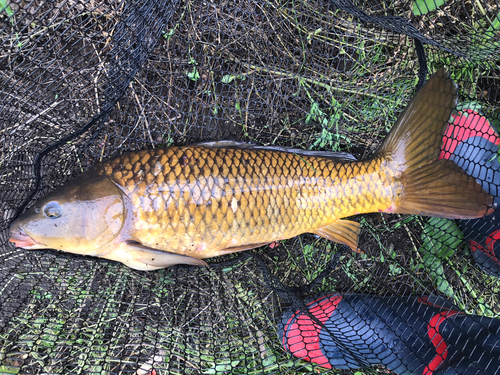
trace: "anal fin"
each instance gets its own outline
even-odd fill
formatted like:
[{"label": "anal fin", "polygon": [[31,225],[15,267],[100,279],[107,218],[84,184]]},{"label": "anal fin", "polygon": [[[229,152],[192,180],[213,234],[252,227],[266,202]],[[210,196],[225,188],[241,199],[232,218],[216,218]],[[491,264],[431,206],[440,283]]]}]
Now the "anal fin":
[{"label": "anal fin", "polygon": [[360,224],[354,221],[344,220],[339,220],[335,222],[319,229],[313,232],[314,233],[329,240],[349,246],[353,251],[358,252],[358,240],[360,232]]}]

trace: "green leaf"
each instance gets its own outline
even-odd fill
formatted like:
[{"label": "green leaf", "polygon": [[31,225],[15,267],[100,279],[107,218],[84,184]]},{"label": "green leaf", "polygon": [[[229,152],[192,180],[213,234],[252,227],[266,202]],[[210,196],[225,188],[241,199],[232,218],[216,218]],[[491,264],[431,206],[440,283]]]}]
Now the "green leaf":
[{"label": "green leaf", "polygon": [[420,249],[422,253],[430,252],[442,260],[448,259],[454,254],[456,249],[462,241],[463,235],[457,224],[453,220],[438,218],[429,218],[422,233],[423,247]]},{"label": "green leaf", "polygon": [[20,372],[20,368],[18,367],[13,366],[1,365],[0,368],[0,373],[3,374],[17,374]]},{"label": "green leaf", "polygon": [[396,229],[403,225],[408,223],[414,220],[416,216],[413,215],[408,217],[407,218],[400,222],[398,222],[394,225],[393,229]]},{"label": "green leaf", "polygon": [[393,275],[398,275],[402,273],[402,269],[396,265],[390,264],[389,263],[390,275],[395,276]]},{"label": "green leaf", "polygon": [[4,11],[6,12],[8,17],[11,17],[13,15],[13,11],[11,9],[8,5],[7,1],[5,0],[0,0],[0,12]]},{"label": "green leaf", "polygon": [[440,292],[451,298],[454,294],[453,290],[450,285],[446,279],[444,274],[444,270],[440,259],[436,257],[430,253],[423,254],[424,265],[431,271],[429,273],[435,284]]},{"label": "green leaf", "polygon": [[314,102],[311,106],[310,111],[305,120],[306,125],[307,124],[311,122],[311,120],[316,120],[317,115],[320,110],[319,108],[319,104],[316,102]]},{"label": "green leaf", "polygon": [[233,80],[238,79],[242,80],[243,82],[246,78],[246,76],[236,75],[238,76],[232,75],[224,75],[222,79],[222,83],[231,83]]},{"label": "green leaf", "polygon": [[461,111],[466,112],[464,111],[470,110],[478,112],[481,112],[482,110],[482,104],[478,101],[468,101],[468,100],[458,104],[456,108],[457,111]]},{"label": "green leaf", "polygon": [[162,35],[165,39],[169,40],[174,34],[175,33],[175,29],[172,29],[167,32],[163,31],[162,30]]},{"label": "green leaf", "polygon": [[[477,44],[485,44],[488,49],[494,46],[498,47],[499,45],[498,41],[500,34],[500,13],[495,16],[495,18],[491,22],[490,26],[486,31],[480,38]],[[482,45],[478,47],[482,50]]]},{"label": "green leaf", "polygon": [[445,4],[445,0],[415,0],[413,3],[413,14],[416,16],[426,14],[436,9],[444,4]]},{"label": "green leaf", "polygon": [[265,358],[264,357],[263,363],[263,367],[267,367],[272,365],[278,362],[276,356],[273,355]]},{"label": "green leaf", "polygon": [[439,218],[429,218],[424,227],[421,237],[423,245],[418,249],[422,256],[422,263],[429,272],[439,291],[449,297],[453,296],[453,290],[445,277],[443,265],[443,261],[452,257],[463,238],[463,235],[456,223],[452,220]]},{"label": "green leaf", "polygon": [[222,79],[222,83],[231,83],[235,78],[235,76],[233,75],[224,75]]},{"label": "green leaf", "polygon": [[[491,24],[487,31],[490,32],[494,33],[496,31],[500,30],[500,12],[494,19],[491,23]],[[1,0],[0,2],[1,4]]]},{"label": "green leaf", "polygon": [[194,66],[192,72],[186,71],[186,75],[189,76],[187,77],[194,81],[198,80],[200,77],[200,76],[196,68]]}]

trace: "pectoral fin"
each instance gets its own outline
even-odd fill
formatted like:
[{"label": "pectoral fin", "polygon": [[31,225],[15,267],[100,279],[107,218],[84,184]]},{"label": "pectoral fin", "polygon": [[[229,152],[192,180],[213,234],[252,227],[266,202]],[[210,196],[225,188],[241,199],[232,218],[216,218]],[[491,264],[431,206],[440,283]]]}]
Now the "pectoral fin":
[{"label": "pectoral fin", "polygon": [[353,251],[358,252],[358,239],[360,231],[360,224],[356,222],[347,220],[340,220],[314,231],[313,233],[337,243],[348,245]]},{"label": "pectoral fin", "polygon": [[145,246],[138,242],[134,241],[126,241],[126,249],[132,256],[136,262],[145,264],[153,269],[160,268],[164,268],[179,264],[184,264],[196,266],[208,266],[208,264],[202,260],[190,256],[173,253],[164,250],[156,249]]}]

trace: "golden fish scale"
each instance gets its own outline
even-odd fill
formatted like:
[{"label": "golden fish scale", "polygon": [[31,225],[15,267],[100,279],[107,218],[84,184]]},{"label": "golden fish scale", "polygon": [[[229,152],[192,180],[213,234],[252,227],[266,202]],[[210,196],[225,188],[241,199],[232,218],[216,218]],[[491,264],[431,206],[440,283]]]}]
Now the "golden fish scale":
[{"label": "golden fish scale", "polygon": [[[395,195],[392,176],[381,173],[382,157],[360,162],[339,163],[329,159],[268,150],[231,149],[187,146],[136,152],[100,164],[96,173],[108,176],[123,189],[133,207],[133,221],[127,229],[130,238],[141,242],[145,245],[199,258],[204,258],[219,255],[221,250],[247,244],[265,243],[292,237],[305,232],[312,232],[341,218],[355,214],[390,209]],[[391,168],[384,167],[385,173]]]}]

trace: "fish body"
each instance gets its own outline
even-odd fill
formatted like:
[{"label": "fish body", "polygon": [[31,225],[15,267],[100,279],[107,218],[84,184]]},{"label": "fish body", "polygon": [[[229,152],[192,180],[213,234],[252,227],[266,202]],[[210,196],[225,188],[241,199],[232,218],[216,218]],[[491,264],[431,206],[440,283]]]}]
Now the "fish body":
[{"label": "fish body", "polygon": [[356,250],[360,228],[358,222],[340,219],[354,215],[379,211],[418,214],[454,218],[481,217],[491,212],[492,197],[450,160],[437,160],[443,132],[457,99],[457,88],[446,72],[440,71],[433,76],[407,107],[380,149],[369,159],[361,161],[348,160],[344,157],[320,156],[294,151],[222,145],[195,145],[133,152],[98,164],[75,181],[44,198],[11,225],[11,241],[24,248],[52,248],[119,261],[133,268],[144,270],[161,268],[180,263],[199,265],[205,264],[201,259],[249,249],[307,232],[315,233]]},{"label": "fish body", "polygon": [[148,247],[166,249],[176,253],[198,258],[205,258],[225,254],[233,248],[250,245],[267,243],[292,237],[305,232],[314,232],[344,217],[380,210],[390,211],[393,204],[397,204],[397,196],[402,187],[392,183],[392,172],[387,168],[379,168],[383,161],[380,157],[369,161],[344,163],[327,158],[303,156],[297,154],[267,150],[253,150],[188,146],[137,152],[104,163],[92,172],[100,176],[105,176],[119,186],[126,198],[128,217],[127,233],[130,238]]}]

